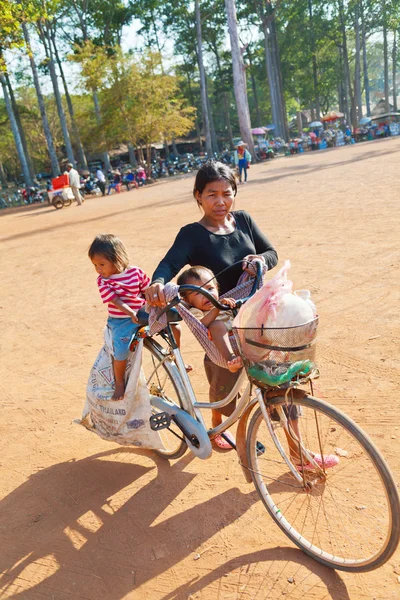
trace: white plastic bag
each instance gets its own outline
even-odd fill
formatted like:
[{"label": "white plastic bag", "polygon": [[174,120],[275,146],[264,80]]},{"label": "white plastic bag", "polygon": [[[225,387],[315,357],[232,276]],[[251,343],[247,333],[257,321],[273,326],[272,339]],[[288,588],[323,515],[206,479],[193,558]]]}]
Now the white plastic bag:
[{"label": "white plastic bag", "polygon": [[310,322],[314,317],[314,313],[312,307],[303,299],[293,294],[287,293],[281,296],[278,304],[273,311],[266,315],[266,319],[263,325],[267,328],[274,328],[293,327]]},{"label": "white plastic bag", "polygon": [[123,445],[131,445],[149,449],[165,449],[158,433],[150,429],[149,421],[151,413],[150,397],[143,372],[141,368],[143,347],[143,340],[139,341],[134,352],[129,354],[126,370],[126,386],[124,399],[112,402],[114,376],[112,364],[112,357],[107,344],[108,340],[106,335],[105,344],[101,350],[91,370],[87,386],[87,397],[83,412],[82,419],[75,421],[96,433],[102,438]]},{"label": "white plastic bag", "polygon": [[[286,277],[291,263],[287,260],[275,277],[263,285],[250,300],[243,305],[232,324],[236,327],[243,353],[248,359],[257,362],[271,358],[278,362],[285,362],[287,357],[285,352],[263,348],[265,345],[276,347],[299,346],[310,342],[306,328],[296,327],[313,321],[316,315],[315,306],[310,299],[306,300],[298,295],[292,293],[293,283]],[[284,328],[295,328],[288,333]]]}]

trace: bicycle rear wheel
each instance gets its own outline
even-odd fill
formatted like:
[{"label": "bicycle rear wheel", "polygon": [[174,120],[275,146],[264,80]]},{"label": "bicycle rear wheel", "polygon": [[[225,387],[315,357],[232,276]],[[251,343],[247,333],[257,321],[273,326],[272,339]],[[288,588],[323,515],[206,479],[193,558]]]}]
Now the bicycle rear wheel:
[{"label": "bicycle rear wheel", "polygon": [[[185,408],[183,403],[184,389],[179,373],[174,363],[165,352],[161,345],[151,338],[145,338],[144,343],[142,362],[142,367],[147,383],[148,388],[151,395],[158,396],[175,404],[179,407],[183,409]],[[187,445],[182,433],[172,421],[168,429],[159,430],[160,436],[166,450],[155,450],[156,453],[166,458],[172,459],[176,459],[182,456],[187,450]],[[160,411],[153,407],[153,413],[155,414]]]},{"label": "bicycle rear wheel", "polygon": [[[396,485],[386,463],[367,435],[343,413],[324,402],[309,395],[286,404],[283,396],[268,401],[268,407],[284,407],[289,419],[293,408],[300,409],[299,425],[302,447],[325,457],[333,454],[341,460],[335,467],[325,470],[311,469],[302,471],[303,482],[298,482],[273,441],[274,436],[281,445],[287,458],[288,445],[281,420],[271,421],[273,431],[272,438],[260,407],[254,414],[249,425],[247,444],[248,459],[254,483],[267,510],[286,535],[305,552],[326,566],[344,571],[361,572],[373,570],[387,561],[398,546],[400,531],[400,508]],[[261,441],[266,447],[265,453],[257,456],[256,441]]]}]

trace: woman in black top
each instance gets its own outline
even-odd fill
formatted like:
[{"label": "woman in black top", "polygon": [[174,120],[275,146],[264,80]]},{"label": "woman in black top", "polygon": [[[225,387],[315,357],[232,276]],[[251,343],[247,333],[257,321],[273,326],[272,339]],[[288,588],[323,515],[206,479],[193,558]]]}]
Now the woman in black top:
[{"label": "woman in black top", "polygon": [[[163,287],[186,265],[198,265],[205,266],[216,274],[238,261],[242,261],[217,277],[221,295],[235,287],[242,272],[248,265],[248,261],[257,257],[262,259],[269,270],[277,264],[278,257],[275,249],[258,227],[249,214],[244,211],[232,211],[234,201],[237,191],[235,175],[225,164],[209,160],[197,173],[194,188],[194,196],[199,206],[203,211],[203,216],[199,221],[185,226],[180,230],[172,246],[158,266],[153,276],[151,285],[145,292],[147,303],[159,306],[165,306]],[[217,401],[226,397],[236,381],[239,373],[232,373],[214,364],[206,356],[205,363],[206,372],[210,385],[210,401]],[[219,411],[212,411],[212,424],[214,428],[221,423],[221,413],[227,416],[232,413],[235,403],[233,402]]]}]

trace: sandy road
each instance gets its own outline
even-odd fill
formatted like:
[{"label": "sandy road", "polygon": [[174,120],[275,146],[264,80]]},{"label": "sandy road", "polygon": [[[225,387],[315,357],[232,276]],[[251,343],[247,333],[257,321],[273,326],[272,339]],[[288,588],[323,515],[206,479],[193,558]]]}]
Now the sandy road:
[{"label": "sandy road", "polygon": [[[93,237],[100,232],[114,232],[124,240],[134,261],[151,273],[181,225],[198,218],[199,213],[191,194],[192,178],[161,184],[57,211],[48,207],[0,215],[1,263],[0,319],[1,323],[0,470],[0,598],[67,600],[75,599],[225,600],[328,599],[339,600],[400,598],[400,552],[378,571],[354,577],[325,569],[298,551],[266,516],[252,488],[245,483],[233,453],[216,453],[205,463],[186,456],[169,464],[151,455],[108,444],[70,422],[81,414],[88,372],[100,345],[106,314],[99,301],[93,269],[85,253]],[[295,286],[311,289],[321,315],[319,358],[322,374],[317,391],[352,415],[371,435],[385,455],[395,475],[400,481],[399,370],[399,279],[399,173],[400,139],[393,139],[277,160],[251,168],[249,184],[241,187],[236,205],[249,211],[277,248],[281,261],[290,257]],[[198,364],[193,378],[198,392],[204,393],[199,346],[186,335],[184,345],[188,359]]]}]

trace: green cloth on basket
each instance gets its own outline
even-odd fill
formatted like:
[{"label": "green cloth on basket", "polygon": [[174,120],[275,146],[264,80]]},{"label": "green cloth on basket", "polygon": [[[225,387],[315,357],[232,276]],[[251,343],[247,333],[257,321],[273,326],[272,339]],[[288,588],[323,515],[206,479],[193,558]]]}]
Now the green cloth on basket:
[{"label": "green cloth on basket", "polygon": [[248,374],[256,380],[271,387],[277,387],[289,382],[296,376],[307,376],[312,370],[314,365],[313,362],[307,359],[302,361],[297,361],[293,363],[288,367],[283,369],[283,365],[279,365],[278,367],[271,367],[263,366],[258,363],[248,368]]}]

